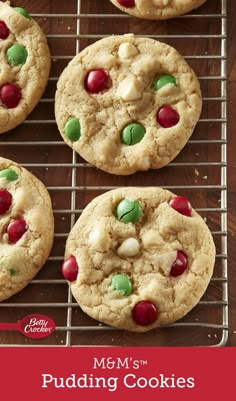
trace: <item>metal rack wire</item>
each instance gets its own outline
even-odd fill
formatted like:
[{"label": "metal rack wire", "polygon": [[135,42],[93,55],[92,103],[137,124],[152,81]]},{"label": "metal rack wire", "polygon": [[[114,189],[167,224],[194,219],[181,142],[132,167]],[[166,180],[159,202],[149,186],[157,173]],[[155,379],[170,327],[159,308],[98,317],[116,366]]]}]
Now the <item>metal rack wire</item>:
[{"label": "metal rack wire", "polygon": [[[115,29],[109,33],[120,33],[115,21],[128,22],[134,19],[115,10],[104,12],[105,1],[100,14],[93,13],[93,7],[87,2],[86,8],[81,0],[71,0],[73,4],[75,12],[66,14],[58,13],[31,14],[42,23],[49,32],[47,36],[51,45],[58,43],[51,59],[56,66],[52,71],[49,82],[53,89],[46,92],[35,112],[18,128],[17,135],[8,136],[0,144],[3,150],[2,155],[18,161],[45,182],[52,197],[56,222],[55,245],[47,264],[40,273],[24,291],[0,305],[1,321],[8,319],[17,320],[30,313],[46,313],[55,320],[57,327],[56,333],[39,344],[32,340],[22,338],[19,333],[12,333],[0,338],[1,345],[48,345],[52,346],[97,345],[185,345],[186,336],[193,336],[193,341],[190,345],[201,345],[222,346],[226,344],[228,332],[227,222],[227,183],[226,179],[227,159],[226,151],[227,147],[226,107],[227,103],[226,80],[226,44],[227,36],[226,25],[227,19],[226,0],[221,0],[217,6],[210,0],[209,13],[206,7],[202,13],[195,12],[178,18],[180,26],[174,26],[178,33],[153,33],[153,24],[149,30],[143,21],[130,26],[136,29],[137,24],[143,24],[146,33],[142,35],[169,42],[175,41],[175,47],[182,47],[182,41],[195,40],[199,54],[184,54],[185,58],[198,69],[199,61],[204,64],[197,72],[203,91],[203,99],[206,110],[199,122],[197,131],[189,141],[187,150],[169,165],[162,177],[160,173],[157,184],[180,194],[188,194],[197,211],[207,220],[216,244],[217,252],[215,272],[206,296],[186,318],[162,330],[155,330],[145,336],[125,333],[100,324],[85,316],[74,301],[66,282],[60,277],[60,264],[63,259],[64,245],[67,235],[85,206],[95,195],[122,185],[138,185],[140,176],[124,178],[111,178],[85,162],[65,145],[58,134],[52,108],[54,100],[53,92],[60,72],[71,58],[88,44],[108,35],[96,27],[91,26],[91,21],[99,21],[105,25],[110,20],[114,21]],[[182,33],[181,24],[194,20],[198,26],[202,20],[205,31],[200,33]],[[51,28],[54,21],[62,21],[67,27],[65,32],[59,33]],[[146,175],[146,185],[156,185],[157,176],[152,173]],[[171,173],[177,169],[183,169],[185,175],[173,181]],[[71,44],[65,54],[65,41]],[[33,130],[31,141],[26,133]],[[200,49],[205,40],[208,46]],[[65,21],[69,21],[73,28],[69,25]],[[214,20],[215,24],[207,23]],[[58,49],[63,51],[60,55]]]}]

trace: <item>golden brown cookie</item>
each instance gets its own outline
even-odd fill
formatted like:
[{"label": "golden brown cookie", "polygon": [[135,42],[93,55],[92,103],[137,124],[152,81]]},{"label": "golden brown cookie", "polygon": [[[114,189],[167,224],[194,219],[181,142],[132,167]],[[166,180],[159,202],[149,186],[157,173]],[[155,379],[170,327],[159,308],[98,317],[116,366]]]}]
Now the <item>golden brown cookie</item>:
[{"label": "golden brown cookie", "polygon": [[45,89],[48,79],[51,63],[49,51],[45,36],[38,24],[36,23],[24,9],[17,7],[13,8],[6,2],[4,3],[0,1],[0,60],[1,64],[0,73],[0,133],[7,132],[23,122],[39,101]]},{"label": "golden brown cookie", "polygon": [[71,231],[66,244],[65,261],[61,271],[68,281],[74,296],[83,311],[93,318],[112,326],[128,330],[144,332],[159,326],[172,323],[186,315],[198,302],[204,293],[212,276],[215,258],[215,246],[210,232],[204,221],[192,208],[187,199],[160,188],[122,188],[110,191],[96,198],[87,206]]},{"label": "golden brown cookie", "polygon": [[145,19],[151,19],[153,20],[158,19],[163,20],[168,19],[182,15],[191,11],[197,8],[207,1],[205,0],[110,0],[113,4],[121,10],[133,16]]},{"label": "golden brown cookie", "polygon": [[1,252],[0,275],[0,301],[7,299],[25,287],[39,271],[46,261],[50,252],[52,246],[54,233],[54,221],[50,197],[44,185],[38,179],[25,169],[12,161],[0,157],[0,246]]},{"label": "golden brown cookie", "polygon": [[55,113],[59,130],[65,142],[90,163],[107,172],[120,175],[128,175],[140,170],[156,169],[164,166],[174,159],[186,143],[191,135],[200,115],[202,103],[199,83],[192,69],[175,49],[163,43],[150,39],[136,37],[132,34],[120,36],[114,36],[103,39],[86,48],[70,62],[59,79],[56,94]]}]

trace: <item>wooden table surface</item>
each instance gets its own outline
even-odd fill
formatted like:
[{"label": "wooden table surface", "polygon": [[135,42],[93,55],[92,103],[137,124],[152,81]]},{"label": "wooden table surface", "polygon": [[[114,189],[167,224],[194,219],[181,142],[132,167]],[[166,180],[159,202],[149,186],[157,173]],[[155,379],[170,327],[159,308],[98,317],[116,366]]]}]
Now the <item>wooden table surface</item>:
[{"label": "wooden table surface", "polygon": [[[203,107],[202,119],[212,119],[210,123],[202,121],[197,126],[191,139],[198,142],[190,142],[176,159],[177,165],[164,168],[157,172],[153,171],[135,174],[129,177],[115,177],[92,168],[78,167],[76,186],[80,187],[138,185],[193,186],[193,189],[183,188],[177,191],[188,197],[195,208],[219,208],[220,191],[216,190],[220,182],[220,166],[207,166],[208,162],[221,162],[220,144],[214,141],[221,139],[221,123],[213,121],[221,117],[220,102],[206,100]],[[65,345],[68,340],[65,329],[68,316],[68,308],[62,306],[68,301],[68,288],[65,282],[54,284],[53,280],[61,280],[60,266],[63,256],[66,237],[62,234],[69,232],[74,217],[69,214],[71,203],[71,191],[57,190],[50,189],[55,214],[57,235],[50,259],[36,278],[41,281],[31,283],[22,291],[1,305],[0,320],[13,322],[31,313],[43,313],[51,317],[61,329],[47,339],[41,340],[41,344]],[[182,18],[160,22],[140,20],[133,18],[85,18],[80,19],[80,31],[84,36],[80,41],[80,49],[93,42],[98,35],[115,33],[120,34],[131,32],[142,35],[163,35],[163,40],[177,48],[187,59],[199,77],[211,75],[220,76],[220,60],[206,59],[208,54],[216,55],[220,53],[221,39],[207,38],[189,39],[181,38],[181,35],[202,34],[215,35],[220,33],[221,18]],[[72,170],[70,164],[72,160],[72,153],[70,148],[63,144],[57,145],[61,140],[55,124],[24,124],[7,134],[1,136],[6,145],[1,147],[1,156],[7,157],[25,165],[49,187],[59,187],[70,186]],[[220,330],[197,327],[191,328],[191,324],[203,321],[211,323],[222,324],[222,307],[205,307],[204,302],[196,307],[183,321],[190,325],[163,329],[143,335],[132,333],[112,331],[72,331],[71,343],[81,345],[179,345],[216,345],[220,340]],[[236,92],[236,30],[235,17],[236,5],[234,0],[228,0],[228,240],[229,306],[229,330],[228,345],[236,346],[236,276],[235,272],[236,254],[235,248],[236,224],[235,204],[236,200],[236,162],[235,158],[236,146],[235,133],[236,129],[235,116]],[[31,14],[60,14],[77,12],[77,0],[40,0],[14,0],[12,5],[25,7]],[[55,57],[62,54],[68,56],[75,54],[75,38],[65,39],[53,37],[49,37],[49,44],[52,54],[52,68],[51,77],[58,77],[69,60]],[[53,17],[36,17],[46,34],[52,35],[59,34],[68,35],[76,33],[76,18]],[[108,0],[81,0],[81,12],[95,14],[121,14]],[[28,119],[34,120],[54,120],[53,101],[46,103],[42,101]],[[220,97],[221,84],[220,80],[208,80],[203,77],[200,81],[204,98]],[[72,326],[91,326],[96,328],[98,323],[87,317],[74,305],[69,315]],[[35,341],[23,338],[21,334],[12,332],[0,332],[0,344],[39,344]],[[80,190],[76,194],[76,209],[81,209],[94,197],[104,191]],[[209,287],[202,301],[222,300],[222,283],[215,281]],[[221,0],[209,0],[194,13],[220,13]],[[212,231],[220,231],[221,213],[202,213]],[[50,80],[44,98],[53,99],[57,81]],[[215,277],[222,276],[221,258],[216,258]],[[218,254],[221,254],[221,238],[217,234],[214,238]],[[48,167],[48,163],[66,163],[68,167]],[[55,141],[55,146],[45,145],[39,141]],[[204,190],[206,184],[215,186],[215,190]],[[188,54],[206,56],[202,58],[188,58]],[[208,144],[200,143],[204,139],[214,140]],[[27,145],[27,141],[35,141],[35,146]],[[77,155],[77,164],[84,161]],[[61,209],[69,211],[63,215],[59,212]],[[191,167],[182,166],[187,162],[191,163]],[[50,303],[57,303],[54,308],[50,307]],[[14,142],[22,141],[21,146]],[[201,166],[197,162],[206,162]],[[48,284],[41,283],[46,279]],[[38,168],[35,163],[42,164]],[[38,304],[32,308],[32,303]],[[178,39],[172,36],[177,35]],[[80,214],[76,213],[75,218]]]}]

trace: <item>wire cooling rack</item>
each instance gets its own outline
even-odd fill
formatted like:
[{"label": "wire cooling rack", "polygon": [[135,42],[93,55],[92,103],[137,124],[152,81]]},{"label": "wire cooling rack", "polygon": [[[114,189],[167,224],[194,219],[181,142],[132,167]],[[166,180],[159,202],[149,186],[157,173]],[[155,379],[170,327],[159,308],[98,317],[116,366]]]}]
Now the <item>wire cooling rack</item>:
[{"label": "wire cooling rack", "polygon": [[[1,322],[14,322],[31,313],[41,313],[49,316],[55,321],[57,328],[54,334],[44,340],[31,340],[14,331],[0,332],[0,345],[43,346],[104,345],[158,346],[183,345],[222,346],[227,343],[228,329],[227,244],[227,220],[226,143],[227,139],[226,120],[226,104],[227,100],[226,85],[226,20],[226,0],[208,0],[204,6],[187,15],[168,21],[151,21],[139,20],[123,14],[108,1],[69,0],[62,2],[55,0],[42,0],[39,5],[32,3],[31,14],[39,23],[47,34],[52,56],[52,69],[47,89],[37,108],[21,126],[1,138],[1,155],[19,162],[42,180],[48,188],[51,195],[56,223],[55,241],[53,249],[48,261],[36,278],[21,292],[0,305]],[[66,281],[62,279],[60,271],[66,239],[70,230],[86,205],[97,195],[114,188],[129,185],[158,185],[189,198],[194,207],[206,221],[212,233],[217,249],[216,263],[213,277],[206,293],[197,306],[182,320],[170,326],[143,334],[130,333],[104,326],[85,315],[73,299]],[[189,142],[177,158],[168,166],[158,171],[139,173],[129,177],[114,177],[98,170],[84,161],[63,142],[58,132],[55,121],[53,107],[57,79],[71,58],[86,46],[103,37],[112,34],[121,34],[129,32],[163,41],[172,45],[182,54],[197,73],[202,89],[204,106],[201,118]],[[23,0],[16,4],[27,8],[28,2]]]}]

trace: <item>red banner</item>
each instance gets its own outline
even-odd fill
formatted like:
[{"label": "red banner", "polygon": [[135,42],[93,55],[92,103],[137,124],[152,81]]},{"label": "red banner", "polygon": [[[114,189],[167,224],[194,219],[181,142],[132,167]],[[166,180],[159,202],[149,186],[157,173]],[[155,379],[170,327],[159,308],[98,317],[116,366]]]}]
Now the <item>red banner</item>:
[{"label": "red banner", "polygon": [[147,399],[151,401],[220,401],[234,398],[234,370],[231,363],[236,360],[236,348],[128,348],[124,347],[98,348],[87,347],[83,348],[0,348],[1,362],[0,366],[1,388],[1,398],[11,400],[20,398],[26,401],[90,401],[94,400],[99,401],[128,401]]}]

